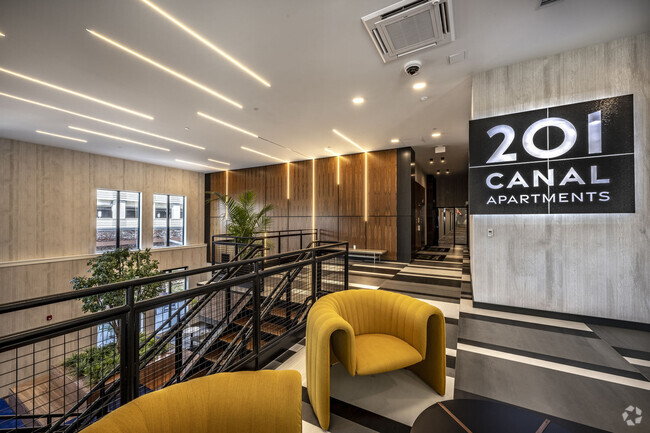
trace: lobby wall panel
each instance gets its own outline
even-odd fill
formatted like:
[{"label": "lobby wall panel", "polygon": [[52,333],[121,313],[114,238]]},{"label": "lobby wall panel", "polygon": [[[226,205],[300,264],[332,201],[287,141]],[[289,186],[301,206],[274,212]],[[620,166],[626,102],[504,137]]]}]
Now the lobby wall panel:
[{"label": "lobby wall panel", "polygon": [[245,190],[250,190],[255,192],[256,196],[256,209],[258,210],[262,208],[266,201],[266,167],[255,167],[244,170],[246,182],[245,183]]},{"label": "lobby wall panel", "polygon": [[366,232],[365,223],[362,217],[339,217],[339,235],[341,240],[348,241],[351,249],[352,249],[355,244],[357,248],[362,249],[367,248],[366,243]]},{"label": "lobby wall panel", "polygon": [[[648,233],[650,222],[650,33],[635,36],[491,70],[473,76],[473,119],[628,94],[634,94],[636,209],[635,214],[513,215],[509,216],[485,215],[471,217],[470,237],[473,290],[476,301],[536,309],[650,323],[650,311],[647,292],[650,285],[650,239]],[[487,228],[493,229],[495,237],[487,238]]]},{"label": "lobby wall panel", "polygon": [[272,204],[274,208],[270,213],[273,217],[284,216],[288,216],[287,185],[287,168],[286,164],[279,164],[266,167],[266,183],[265,204]]},{"label": "lobby wall panel", "polygon": [[338,188],[336,183],[337,177],[337,157],[317,159],[315,162],[316,178],[316,216],[338,216]]},{"label": "lobby wall panel", "polygon": [[397,256],[396,248],[397,216],[393,216],[391,217],[369,217],[367,225],[367,240],[366,245],[368,249],[387,250],[386,255],[382,258],[390,260],[396,260]]},{"label": "lobby wall panel", "polygon": [[228,172],[228,195],[234,198],[238,198],[238,195],[246,191],[246,174],[245,170],[232,170]]},{"label": "lobby wall panel", "polygon": [[[0,191],[0,279],[0,303],[69,291],[72,277],[85,273],[87,260],[95,256],[96,189],[107,188],[141,192],[141,212],[142,218],[141,247],[151,247],[153,240],[153,193],[182,194],[187,198],[186,222],[188,247],[154,250],[154,256],[161,261],[160,269],[184,266],[197,267],[205,264],[204,227],[204,176],[199,173],[7,139],[0,139],[0,180],[2,184]],[[79,312],[56,305],[57,316],[71,318]],[[195,248],[193,255],[178,251]],[[15,326],[24,326],[23,321]]]},{"label": "lobby wall panel", "polygon": [[316,219],[316,226],[320,231],[320,239],[326,241],[336,241],[340,239],[339,234],[339,218],[335,216],[317,216]]},{"label": "lobby wall panel", "polygon": [[397,151],[394,149],[383,151],[368,153],[368,216],[397,216],[397,200],[387,200],[388,197],[396,197],[397,191]]},{"label": "lobby wall panel", "polygon": [[[289,206],[289,215],[293,217],[296,216],[311,216],[312,212],[312,160],[296,162],[290,163],[290,182],[291,196]],[[295,226],[291,225],[292,228],[301,228],[300,226]],[[311,228],[311,224],[302,228]]]},{"label": "lobby wall panel", "polygon": [[364,217],[364,154],[355,154],[340,157],[340,183],[339,216],[353,216]]}]

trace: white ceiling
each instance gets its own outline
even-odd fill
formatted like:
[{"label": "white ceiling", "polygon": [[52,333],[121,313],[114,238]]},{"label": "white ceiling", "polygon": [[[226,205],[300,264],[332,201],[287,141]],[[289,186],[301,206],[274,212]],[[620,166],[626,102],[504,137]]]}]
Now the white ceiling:
[{"label": "white ceiling", "polygon": [[[0,96],[0,136],[197,171],[213,171],[176,162],[176,158],[214,166],[207,158],[231,162],[231,168],[265,165],[275,161],[239,149],[242,145],[291,161],[306,159],[281,147],[217,125],[196,115],[198,110],[236,125],[307,156],[328,157],[325,146],[343,154],[359,151],[332,133],[334,127],[369,150],[397,147],[389,139],[399,136],[401,145],[414,146],[418,161],[426,172],[436,169],[428,163],[435,144],[447,145],[447,166],[454,172],[466,171],[472,73],[650,30],[650,0],[563,0],[539,10],[537,0],[453,0],[456,42],[383,65],[359,18],[390,4],[395,0],[282,0],[264,1],[152,0],[159,6],[265,78],[273,87],[267,88],[182,31],[139,0],[1,0],[0,7],[0,61],[1,67],[155,116],[150,121],[0,72],[0,91],[206,147],[199,150]],[[95,30],[243,104],[243,110],[238,109],[119,50],[92,36],[85,29]],[[169,153],[67,129],[70,125],[169,148]],[[428,82],[427,89],[417,92],[410,87],[417,80],[404,74],[402,65],[410,59],[422,60],[423,68],[417,79]],[[78,143],[34,133],[36,129],[87,139],[88,143]],[[449,66],[447,55],[467,50],[467,61]],[[361,106],[353,106],[351,98],[362,95],[367,101]],[[431,137],[433,127],[444,133],[438,140]]]}]

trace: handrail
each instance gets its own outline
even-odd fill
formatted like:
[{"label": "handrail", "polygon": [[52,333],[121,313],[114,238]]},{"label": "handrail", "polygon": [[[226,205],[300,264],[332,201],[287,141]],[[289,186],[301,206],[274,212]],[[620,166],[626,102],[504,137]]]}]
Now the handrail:
[{"label": "handrail", "polygon": [[[0,305],[0,314],[17,311],[58,302],[119,290],[125,290],[125,305],[40,328],[0,337],[0,353],[44,341],[115,319],[121,322],[120,363],[96,382],[91,383],[91,389],[63,415],[48,418],[48,431],[76,431],[107,411],[107,406],[118,399],[123,404],[139,395],[140,374],[158,355],[175,356],[167,344],[174,344],[176,355],[186,350],[181,340],[181,331],[203,312],[202,308],[219,294],[224,293],[229,297],[231,288],[252,284],[232,305],[228,304],[223,315],[216,318],[209,333],[204,334],[196,347],[190,346],[188,354],[175,361],[173,375],[163,386],[186,379],[196,372],[230,371],[254,361],[254,368],[260,368],[260,357],[282,341],[287,333],[294,333],[304,328],[304,314],[317,298],[321,285],[320,272],[316,272],[321,263],[340,257],[344,258],[341,269],[345,274],[342,290],[347,289],[348,250],[346,242],[328,242],[312,241],[306,249],[287,252],[265,257],[251,258],[204,267],[115,283],[72,292]],[[134,295],[136,287],[214,271],[222,272],[229,277],[191,289],[136,302]],[[146,344],[140,341],[139,317],[143,313],[176,303],[186,306],[198,299],[190,308],[177,308],[162,325],[156,324],[152,331],[146,331],[148,339],[156,338],[154,345],[141,353]],[[287,321],[283,335],[270,339],[267,334],[261,342],[261,322],[278,302],[289,302],[284,308]],[[311,294],[299,301],[291,301],[291,286],[300,270],[312,266]],[[242,311],[249,311],[250,316],[234,338],[225,345],[218,339],[240,316]],[[206,365],[205,355],[212,346],[223,349],[218,359]],[[261,284],[268,276],[282,276],[265,291]],[[300,312],[300,316],[289,315],[289,309]],[[166,329],[173,316],[177,317],[176,322]],[[256,247],[247,251],[255,254]],[[247,273],[241,275],[236,274],[241,270]],[[293,258],[290,262],[280,259]],[[244,268],[252,264],[252,269]]]},{"label": "handrail", "polygon": [[[164,274],[113,283],[67,292],[40,297],[0,304],[0,314],[4,314],[55,303],[78,299],[83,297],[97,295],[119,290],[126,289],[132,286],[141,286],[203,273],[213,272],[233,266],[232,262],[227,262],[189,270]],[[297,254],[295,250],[270,256],[237,261],[237,265],[253,264],[260,261],[277,259]],[[339,245],[344,246],[348,242],[339,242],[335,244],[309,248],[317,251]]]}]

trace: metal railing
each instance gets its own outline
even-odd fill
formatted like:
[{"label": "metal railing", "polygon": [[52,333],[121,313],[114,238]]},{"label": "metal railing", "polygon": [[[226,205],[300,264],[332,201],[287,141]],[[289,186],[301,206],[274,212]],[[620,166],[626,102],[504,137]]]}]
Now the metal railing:
[{"label": "metal railing", "polygon": [[[81,429],[123,404],[143,394],[202,375],[241,369],[259,369],[278,352],[298,338],[304,328],[309,307],[323,294],[348,289],[348,266],[347,243],[328,243],[316,241],[305,249],[258,258],[261,246],[251,242],[237,253],[237,260],[196,269],[176,272],[0,305],[0,321],[4,315],[17,312],[28,314],[32,309],[86,297],[122,291],[125,304],[115,308],[0,338],[0,431],[74,432]],[[165,295],[136,302],[139,287],[164,283],[169,289]],[[202,279],[204,275],[213,276],[206,283],[188,290],[184,289],[185,280]],[[115,325],[113,335],[105,330]]]},{"label": "metal railing", "polygon": [[290,230],[281,230],[258,233],[252,237],[240,237],[224,234],[220,234],[212,235],[210,257],[212,264],[221,263],[230,261],[232,257],[238,255],[240,251],[252,243],[262,246],[266,255],[280,254],[284,251],[288,251],[301,250],[311,242],[319,238],[319,229],[292,229]]}]

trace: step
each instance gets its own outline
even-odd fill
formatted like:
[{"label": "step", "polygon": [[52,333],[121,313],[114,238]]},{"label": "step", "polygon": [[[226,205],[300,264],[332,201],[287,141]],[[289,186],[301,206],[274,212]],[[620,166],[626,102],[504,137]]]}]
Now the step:
[{"label": "step", "polygon": [[[271,315],[282,318],[287,318],[287,316],[285,308],[281,307],[273,307],[270,312]],[[289,312],[289,316],[292,320],[293,319],[297,316],[298,312],[298,310],[292,310]],[[248,305],[247,309],[252,310],[252,306]]]},{"label": "step", "polygon": [[[233,331],[229,333],[221,336],[220,340],[230,344],[234,340],[238,333],[238,331]],[[253,342],[251,341],[250,340],[246,346],[247,351],[248,350],[253,350]],[[263,340],[261,340],[260,343],[261,346],[263,346],[267,343]]]},{"label": "step", "polygon": [[[280,325],[270,322],[262,322],[260,327],[261,331],[270,334],[278,336],[282,335],[286,332],[286,328],[284,326]],[[242,317],[233,322],[241,326],[245,326],[249,319],[249,317]]]},{"label": "step", "polygon": [[215,350],[208,353],[204,355],[205,356],[203,357],[212,362],[216,362],[224,351],[224,347],[219,349]]}]

